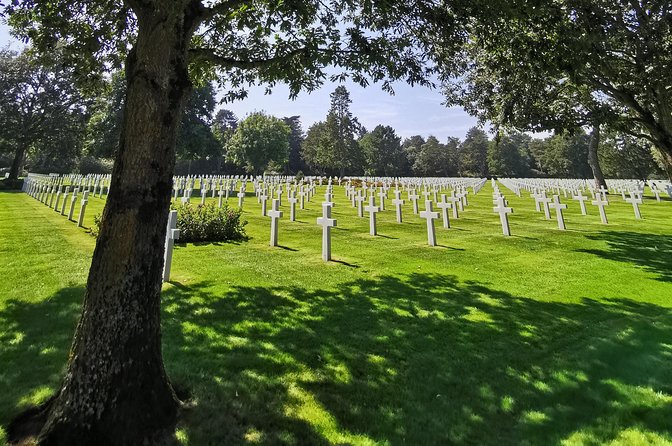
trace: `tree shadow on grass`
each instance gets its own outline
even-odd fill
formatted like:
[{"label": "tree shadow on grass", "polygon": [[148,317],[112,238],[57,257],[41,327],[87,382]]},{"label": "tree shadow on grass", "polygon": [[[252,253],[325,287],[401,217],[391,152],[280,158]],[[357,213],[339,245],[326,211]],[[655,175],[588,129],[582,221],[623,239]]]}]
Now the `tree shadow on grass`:
[{"label": "tree shadow on grass", "polygon": [[648,234],[624,231],[603,231],[596,235],[586,235],[588,239],[607,242],[607,249],[581,249],[580,252],[590,253],[606,259],[635,264],[648,271],[658,275],[657,280],[665,282],[672,282],[672,236],[666,235]]},{"label": "tree shadow on grass", "polygon": [[27,303],[13,298],[5,302],[5,307],[0,310],[0,390],[0,425],[5,425],[22,410],[40,401],[46,400],[60,385],[65,364],[78,318],[84,293],[84,287],[69,287],[61,290],[48,299],[37,303]]},{"label": "tree shadow on grass", "polygon": [[541,302],[509,295],[474,282],[460,283],[453,276],[414,274],[401,277],[386,276],[347,283],[334,290],[306,289],[299,287],[238,287],[223,295],[211,294],[212,284],[204,283],[182,289],[172,289],[165,293],[165,354],[167,367],[174,380],[191,388],[197,403],[181,427],[193,444],[370,444],[552,444],[568,438],[601,444],[619,437],[627,428],[670,438],[672,410],[672,346],[672,314],[668,309],[625,299],[584,300],[579,304]]},{"label": "tree shadow on grass", "polygon": [[[672,436],[672,345],[672,314],[669,309],[627,299],[584,299],[579,303],[541,302],[508,294],[474,282],[460,282],[450,275],[414,274],[350,281],[334,289],[311,289],[300,287],[236,287],[223,294],[215,283],[177,284],[163,292],[163,323],[164,357],[169,374],[178,387],[187,388],[195,401],[178,428],[191,444],[446,444],[554,444],[568,438],[580,443],[606,443],[622,435],[628,429],[668,439]],[[0,359],[3,390],[0,394],[0,423],[4,424],[36,395],[49,395],[59,385],[84,290],[79,287],[63,289],[48,300],[34,304],[10,300],[0,312]]]}]

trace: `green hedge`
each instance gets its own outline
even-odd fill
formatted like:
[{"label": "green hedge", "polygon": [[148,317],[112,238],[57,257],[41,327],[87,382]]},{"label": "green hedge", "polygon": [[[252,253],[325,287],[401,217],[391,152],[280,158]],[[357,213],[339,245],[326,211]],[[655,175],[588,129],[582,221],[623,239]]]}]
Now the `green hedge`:
[{"label": "green hedge", "polygon": [[242,210],[225,206],[219,208],[213,203],[209,203],[205,205],[194,205],[188,203],[171,206],[178,211],[177,226],[180,231],[179,242],[215,242],[224,241],[241,240],[246,238],[246,233],[244,227],[248,221],[241,221]]},{"label": "green hedge", "polygon": [[[244,227],[248,221],[241,221],[242,210],[231,208],[225,205],[221,208],[216,207],[213,203],[195,206],[188,203],[184,204],[171,205],[171,209],[178,211],[177,227],[180,231],[179,242],[214,242],[244,240],[247,236]],[[100,226],[102,218],[101,214],[96,214],[94,218],[94,223],[90,231],[91,236],[97,237],[100,231]]]}]

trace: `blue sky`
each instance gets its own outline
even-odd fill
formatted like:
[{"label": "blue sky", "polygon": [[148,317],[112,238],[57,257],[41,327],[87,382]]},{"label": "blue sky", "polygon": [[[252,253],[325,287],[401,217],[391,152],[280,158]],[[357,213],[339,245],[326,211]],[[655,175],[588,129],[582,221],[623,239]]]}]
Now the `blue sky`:
[{"label": "blue sky", "polygon": [[[421,87],[411,87],[403,83],[393,84],[396,93],[393,97],[381,90],[380,85],[373,84],[366,88],[349,83],[345,83],[352,97],[351,111],[369,131],[379,124],[388,125],[394,128],[399,136],[406,137],[419,134],[425,137],[433,135],[443,142],[451,135],[463,139],[468,129],[476,124],[476,120],[459,107],[448,108],[440,104],[443,99],[439,91]],[[219,106],[232,110],[240,119],[255,111],[263,111],[279,117],[299,115],[305,132],[312,123],[325,119],[330,103],[330,93],[340,84],[326,83],[322,88],[311,93],[302,93],[294,100],[288,99],[288,89],[283,86],[277,86],[271,95],[265,95],[263,87],[252,88],[247,99]],[[14,49],[20,48],[20,44],[13,41],[9,35],[7,26],[0,23],[0,45],[4,46],[9,42]]]}]

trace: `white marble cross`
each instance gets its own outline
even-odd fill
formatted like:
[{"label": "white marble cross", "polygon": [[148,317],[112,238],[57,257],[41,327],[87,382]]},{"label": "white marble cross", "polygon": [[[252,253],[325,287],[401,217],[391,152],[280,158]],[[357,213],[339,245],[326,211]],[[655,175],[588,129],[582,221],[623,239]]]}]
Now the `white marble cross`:
[{"label": "white marble cross", "polygon": [[441,209],[441,213],[442,217],[443,225],[444,228],[450,228],[450,223],[448,213],[449,208],[454,207],[451,203],[446,201],[446,194],[441,194],[441,201],[437,203],[437,207]]},{"label": "white marble cross", "polygon": [[379,207],[375,205],[375,196],[372,194],[369,198],[369,205],[364,208],[365,211],[369,213],[370,221],[370,235],[374,236],[377,235],[376,218],[376,213],[379,212]]},{"label": "white marble cross", "polygon": [[577,195],[573,195],[571,199],[579,201],[582,215],[587,215],[585,203],[585,202],[589,198],[583,195],[581,190],[578,190]]},{"label": "white marble cross", "polygon": [[460,200],[455,194],[454,189],[452,192],[451,190],[451,195],[446,199],[450,202],[451,202],[453,213],[453,218],[457,219],[459,218],[458,207],[458,203]]},{"label": "white marble cross", "polygon": [[[59,186],[57,191],[56,196],[55,204],[53,208],[54,211],[58,212],[58,209],[60,200],[62,193],[62,186]],[[66,189],[67,191],[67,186]]]},{"label": "white marble cross", "polygon": [[430,246],[436,246],[436,238],[435,231],[434,220],[439,218],[439,212],[434,212],[432,206],[432,200],[425,200],[425,210],[420,213],[420,217],[426,219],[427,228],[428,244]]},{"label": "white marble cross", "polygon": [[604,224],[608,224],[607,216],[604,207],[609,205],[609,202],[602,196],[603,195],[598,193],[595,197],[596,199],[590,202],[594,205],[598,206],[601,219],[602,223]]},{"label": "white marble cross", "polygon": [[456,198],[457,196],[460,200],[458,204],[459,204],[460,210],[462,213],[464,210],[464,206],[468,205],[467,198],[468,194],[466,190],[463,189],[457,193],[456,194]]},{"label": "white marble cross", "polygon": [[207,196],[207,189],[203,188],[202,190],[201,188],[201,205],[205,205],[205,201]]},{"label": "white marble cross", "polygon": [[322,211],[323,209],[322,217],[317,218],[317,225],[321,225],[323,229],[322,240],[322,258],[325,262],[331,260],[331,235],[330,231],[331,227],[337,226],[337,222],[336,219],[331,218],[331,203],[322,203]]},{"label": "white marble cross", "polygon": [[298,200],[296,197],[296,191],[292,190],[288,199],[288,201],[290,204],[290,221],[293,221],[292,222],[296,220],[296,202],[297,204]]},{"label": "white marble cross", "polygon": [[69,209],[68,216],[68,220],[72,220],[73,218],[75,205],[77,198],[77,194],[79,190],[77,187],[73,192],[71,199],[70,207]]},{"label": "white marble cross", "polygon": [[283,190],[282,185],[278,185],[278,189],[276,191],[276,196],[280,206],[281,204],[282,206],[282,196]]},{"label": "white marble cross", "polygon": [[279,219],[283,216],[283,212],[279,210],[280,203],[280,199],[272,199],[272,210],[267,213],[271,218],[270,246],[278,246],[278,231]]},{"label": "white marble cross", "polygon": [[545,218],[546,219],[550,219],[549,201],[550,203],[551,199],[546,196],[546,191],[542,190],[538,195],[536,199],[538,203],[542,206],[544,212]]},{"label": "white marble cross", "polygon": [[361,189],[357,191],[357,195],[356,199],[358,212],[358,217],[363,217],[363,202],[365,201],[365,197],[362,193]]},{"label": "white marble cross", "polygon": [[225,192],[221,187],[217,193],[218,195],[218,208],[221,208],[223,203],[223,197],[225,193]]},{"label": "white marble cross", "polygon": [[397,189],[394,191],[395,197],[392,201],[396,208],[396,219],[397,223],[402,223],[402,204],[403,206],[405,200],[401,199],[401,191]]},{"label": "white marble cross", "polygon": [[608,202],[608,198],[607,195],[609,192],[609,190],[603,186],[601,186],[598,190],[598,191],[602,196],[603,200]]},{"label": "white marble cross", "polygon": [[497,206],[493,208],[494,213],[499,213],[503,233],[506,237],[511,235],[510,230],[508,219],[508,214],[513,212],[512,208],[506,206],[505,199],[503,196],[499,196],[497,200],[498,201]]},{"label": "white marble cross", "polygon": [[245,196],[245,186],[241,186],[240,193],[239,191],[237,195],[238,199],[238,207],[242,209],[243,207],[244,200]]},{"label": "white marble cross", "polygon": [[266,191],[262,191],[258,198],[259,198],[261,205],[261,215],[266,217],[267,213],[267,205],[268,197],[265,192]]},{"label": "white marble cross", "polygon": [[70,186],[66,186],[65,191],[62,197],[63,197],[63,201],[60,213],[63,217],[65,215],[65,211],[67,199],[70,190]]},{"label": "white marble cross", "polygon": [[553,203],[549,204],[549,207],[555,210],[558,224],[558,228],[561,230],[566,230],[563,213],[563,210],[567,208],[567,204],[562,204],[560,201],[559,195],[553,195]]},{"label": "white marble cross", "polygon": [[638,204],[642,204],[642,199],[635,196],[635,193],[631,191],[630,194],[630,198],[626,198],[624,202],[630,203],[632,204],[636,220],[637,219],[642,219],[640,211]]},{"label": "white marble cross", "polygon": [[300,208],[302,211],[305,207],[305,201],[306,193],[302,184],[300,187],[300,190],[298,194],[300,201],[299,200],[300,206]]},{"label": "white marble cross", "polygon": [[163,278],[163,282],[169,282],[174,242],[179,239],[180,231],[177,227],[177,211],[171,210],[169,214],[165,244]]},{"label": "white marble cross", "polygon": [[409,200],[411,200],[413,204],[413,210],[414,214],[418,214],[419,210],[418,209],[418,201],[419,197],[416,192],[414,188],[413,190],[412,190],[408,192],[408,196]]},{"label": "white marble cross", "polygon": [[86,207],[88,203],[88,197],[89,193],[90,192],[86,191],[83,193],[83,197],[81,201],[80,212],[78,218],[77,226],[82,228]]},{"label": "white marble cross", "polygon": [[382,187],[377,195],[380,199],[380,210],[383,211],[385,210],[385,199],[387,198],[387,194],[385,190]]}]

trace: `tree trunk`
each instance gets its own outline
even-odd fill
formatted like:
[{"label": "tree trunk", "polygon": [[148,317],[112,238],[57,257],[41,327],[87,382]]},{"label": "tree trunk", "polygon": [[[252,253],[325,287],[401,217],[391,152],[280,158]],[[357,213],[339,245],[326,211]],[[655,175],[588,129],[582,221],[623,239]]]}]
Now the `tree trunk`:
[{"label": "tree trunk", "polygon": [[602,187],[607,188],[605,180],[599,162],[598,153],[598,149],[600,141],[600,127],[597,123],[593,128],[591,132],[588,150],[588,163],[591,168],[594,178],[596,188],[599,189]]},{"label": "tree trunk", "polygon": [[660,155],[660,159],[662,166],[661,166],[665,172],[666,176],[667,176],[669,181],[672,181],[672,146],[668,152],[662,149],[658,149]]},{"label": "tree trunk", "polygon": [[17,180],[21,173],[25,156],[27,149],[26,144],[20,143],[18,148],[16,149],[15,154],[10,170],[10,174],[9,179]]},{"label": "tree trunk", "polygon": [[120,143],[112,175],[112,181],[88,278],[82,313],[72,344],[67,372],[59,392],[49,408],[48,417],[39,438],[39,444],[52,445],[152,444],[173,431],[180,404],[165,373],[161,351],[160,298],[164,243],[175,159],[176,134],[186,97],[191,89],[187,68],[187,50],[192,30],[183,4],[164,2],[162,11],[141,10],[136,12],[138,23],[137,41],[126,62],[127,91]]}]

